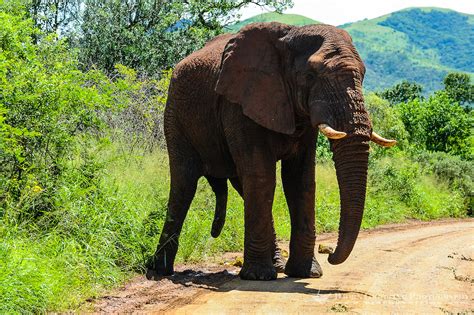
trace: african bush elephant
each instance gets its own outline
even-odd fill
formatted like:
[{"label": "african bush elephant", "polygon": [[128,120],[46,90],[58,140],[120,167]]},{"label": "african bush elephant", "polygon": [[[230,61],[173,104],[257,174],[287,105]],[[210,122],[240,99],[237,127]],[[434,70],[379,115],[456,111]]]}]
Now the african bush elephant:
[{"label": "african bush elephant", "polygon": [[[373,132],[368,114],[364,108],[362,85],[365,69],[348,33],[330,25],[290,26],[278,23],[256,23],[246,26],[236,34],[225,34],[217,37],[179,63],[173,72],[164,119],[164,126],[170,163],[171,183],[167,215],[157,250],[148,266],[147,277],[173,274],[173,265],[183,222],[195,193],[198,179],[205,175],[216,195],[216,216],[211,234],[216,237],[222,228],[227,200],[227,178],[244,199],[245,238],[244,243],[244,263],[240,273],[241,279],[264,280],[276,279],[278,269],[293,277],[320,277],[323,271],[314,257],[315,235],[315,152],[318,129],[329,138],[340,191],[341,215],[337,247],[328,259],[331,264],[341,264],[349,256],[358,235],[364,208],[370,139],[384,146],[392,146],[396,141],[382,138]],[[282,161],[282,182],[290,213],[291,225],[290,256],[284,267],[276,244],[272,216],[272,207],[276,177],[276,163]]]}]

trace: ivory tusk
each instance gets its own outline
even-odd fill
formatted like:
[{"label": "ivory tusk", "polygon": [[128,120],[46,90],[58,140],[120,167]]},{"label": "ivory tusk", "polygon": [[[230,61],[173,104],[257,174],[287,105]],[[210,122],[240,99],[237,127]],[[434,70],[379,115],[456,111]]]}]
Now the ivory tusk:
[{"label": "ivory tusk", "polygon": [[339,139],[344,138],[347,134],[344,132],[339,131],[335,130],[326,124],[322,124],[318,125],[319,130],[328,138],[331,139]]},{"label": "ivory tusk", "polygon": [[372,132],[371,137],[371,141],[372,141],[377,144],[384,147],[390,147],[394,146],[397,142],[396,140],[388,139],[386,139],[374,132]]}]

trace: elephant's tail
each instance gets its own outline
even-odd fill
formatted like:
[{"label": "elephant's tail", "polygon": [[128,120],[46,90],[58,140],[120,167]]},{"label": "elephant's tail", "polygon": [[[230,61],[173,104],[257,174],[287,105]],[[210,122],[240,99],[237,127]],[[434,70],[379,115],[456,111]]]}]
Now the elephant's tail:
[{"label": "elephant's tail", "polygon": [[216,203],[213,224],[212,223],[211,235],[215,238],[219,236],[225,223],[226,211],[227,202],[228,194],[227,179],[218,178],[210,177],[206,177],[214,192],[216,196]]}]

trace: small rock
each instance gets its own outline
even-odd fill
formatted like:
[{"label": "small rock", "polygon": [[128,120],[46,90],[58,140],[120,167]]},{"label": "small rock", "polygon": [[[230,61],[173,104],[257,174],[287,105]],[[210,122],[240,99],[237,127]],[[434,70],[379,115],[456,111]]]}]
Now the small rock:
[{"label": "small rock", "polygon": [[333,247],[321,244],[319,244],[318,251],[318,253],[323,254],[333,254],[334,252],[334,251]]},{"label": "small rock", "polygon": [[243,265],[243,257],[236,257],[234,261],[231,264],[236,267],[242,267]]}]

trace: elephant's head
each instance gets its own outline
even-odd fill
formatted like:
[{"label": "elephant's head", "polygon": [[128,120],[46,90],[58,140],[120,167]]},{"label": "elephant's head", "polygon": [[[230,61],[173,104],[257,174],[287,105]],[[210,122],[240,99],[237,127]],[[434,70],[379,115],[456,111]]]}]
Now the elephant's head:
[{"label": "elephant's head", "polygon": [[384,139],[373,132],[368,113],[365,111],[362,89],[365,67],[347,32],[329,25],[315,25],[295,27],[277,23],[255,23],[245,27],[227,44],[222,61],[220,76],[215,90],[234,103],[242,104],[244,114],[266,128],[288,135],[294,134],[300,123],[311,124],[313,128],[318,129],[330,139],[340,192],[341,214],[337,247],[328,259],[331,264],[338,264],[344,262],[351,252],[359,232],[365,201],[369,150],[369,140],[385,146],[392,146],[396,141]]}]

